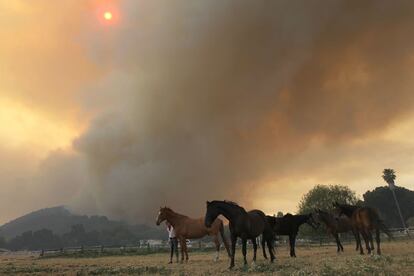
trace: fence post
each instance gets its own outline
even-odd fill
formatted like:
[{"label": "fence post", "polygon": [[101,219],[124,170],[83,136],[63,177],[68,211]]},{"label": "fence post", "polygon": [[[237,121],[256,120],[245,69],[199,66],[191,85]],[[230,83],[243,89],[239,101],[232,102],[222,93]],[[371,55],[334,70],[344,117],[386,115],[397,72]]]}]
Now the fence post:
[{"label": "fence post", "polygon": [[44,249],[42,249],[41,252],[40,256],[44,256]]},{"label": "fence post", "polygon": [[101,245],[100,252],[103,253],[104,251],[104,247],[105,246]]}]

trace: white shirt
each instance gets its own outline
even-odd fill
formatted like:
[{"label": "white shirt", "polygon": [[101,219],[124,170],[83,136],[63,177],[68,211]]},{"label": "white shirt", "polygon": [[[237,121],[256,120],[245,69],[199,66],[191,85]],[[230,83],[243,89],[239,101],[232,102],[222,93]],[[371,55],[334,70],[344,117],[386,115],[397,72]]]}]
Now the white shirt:
[{"label": "white shirt", "polygon": [[167,229],[169,236],[169,238],[176,238],[176,234],[174,228],[171,226],[168,227],[167,225]]}]

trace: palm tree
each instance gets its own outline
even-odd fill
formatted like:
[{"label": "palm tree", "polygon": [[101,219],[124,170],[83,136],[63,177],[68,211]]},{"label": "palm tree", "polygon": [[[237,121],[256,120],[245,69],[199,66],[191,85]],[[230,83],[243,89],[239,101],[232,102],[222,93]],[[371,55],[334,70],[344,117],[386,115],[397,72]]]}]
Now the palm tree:
[{"label": "palm tree", "polygon": [[396,205],[398,212],[400,216],[403,227],[407,232],[408,235],[408,231],[406,227],[405,222],[402,215],[398,201],[394,189],[395,191],[395,181],[396,177],[395,172],[393,169],[384,169],[383,172],[382,178],[386,181],[393,195]]},{"label": "palm tree", "polygon": [[396,177],[395,172],[393,169],[384,169],[383,172],[383,178],[388,184],[391,190],[395,188],[395,181]]}]

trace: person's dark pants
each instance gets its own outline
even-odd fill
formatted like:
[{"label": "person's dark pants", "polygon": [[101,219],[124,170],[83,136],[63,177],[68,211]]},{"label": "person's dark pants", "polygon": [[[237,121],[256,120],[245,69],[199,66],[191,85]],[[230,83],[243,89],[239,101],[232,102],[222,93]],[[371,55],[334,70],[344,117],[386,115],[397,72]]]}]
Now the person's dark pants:
[{"label": "person's dark pants", "polygon": [[177,261],[177,263],[179,258],[178,247],[178,239],[176,238],[170,238],[170,249],[171,247],[170,256],[170,261],[171,263],[173,259],[174,251],[175,251]]}]

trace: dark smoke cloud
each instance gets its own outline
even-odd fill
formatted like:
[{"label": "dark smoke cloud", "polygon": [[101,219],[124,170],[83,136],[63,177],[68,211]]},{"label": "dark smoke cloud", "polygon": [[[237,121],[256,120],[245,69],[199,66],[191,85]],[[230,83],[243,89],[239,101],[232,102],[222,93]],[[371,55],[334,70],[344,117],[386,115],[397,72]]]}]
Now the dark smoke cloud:
[{"label": "dark smoke cloud", "polygon": [[314,143],[345,143],[380,131],[386,126],[407,113],[413,105],[412,78],[414,38],[411,34],[414,26],[414,3],[410,1],[255,1],[127,1],[121,2],[125,19],[111,34],[100,34],[86,38],[92,57],[106,56],[105,62],[111,64],[113,72],[93,88],[94,92],[85,99],[85,106],[94,105],[100,112],[88,130],[74,142],[74,148],[87,160],[91,182],[91,196],[97,207],[103,213],[136,221],[150,221],[160,205],[168,205],[190,215],[202,215],[206,200],[228,198],[250,206],[257,205],[249,195],[257,183],[278,178],[301,153]]}]

